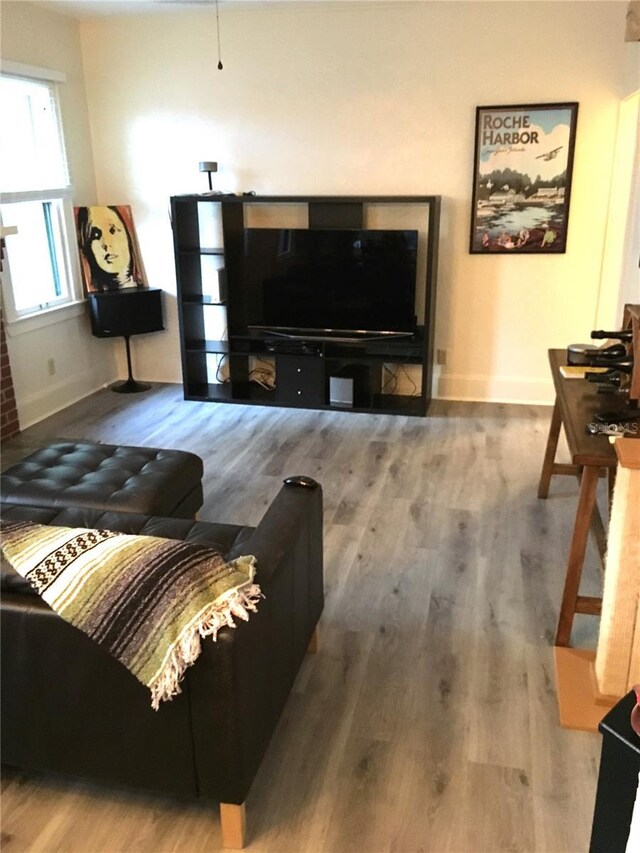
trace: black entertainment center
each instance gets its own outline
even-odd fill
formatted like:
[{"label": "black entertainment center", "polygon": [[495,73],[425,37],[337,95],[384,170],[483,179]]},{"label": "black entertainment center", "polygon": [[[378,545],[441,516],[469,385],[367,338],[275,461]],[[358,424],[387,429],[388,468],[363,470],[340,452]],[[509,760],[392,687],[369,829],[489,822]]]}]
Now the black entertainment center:
[{"label": "black entertainment center", "polygon": [[[171,198],[185,399],[312,408],[348,408],[354,411],[425,415],[430,402],[440,200],[437,196],[379,196],[357,197],[220,195],[212,193]],[[227,334],[212,339],[206,334],[210,310],[225,310]],[[411,394],[396,394],[397,374],[407,366],[419,367]],[[272,227],[270,220],[294,209],[307,227]],[[215,212],[220,224],[215,238],[205,231],[202,221]],[[256,360],[272,372],[272,382],[254,381]],[[211,261],[216,265],[219,285],[212,294],[207,283]],[[401,227],[389,226],[389,212],[400,212]],[[257,211],[260,227],[250,227]]]}]

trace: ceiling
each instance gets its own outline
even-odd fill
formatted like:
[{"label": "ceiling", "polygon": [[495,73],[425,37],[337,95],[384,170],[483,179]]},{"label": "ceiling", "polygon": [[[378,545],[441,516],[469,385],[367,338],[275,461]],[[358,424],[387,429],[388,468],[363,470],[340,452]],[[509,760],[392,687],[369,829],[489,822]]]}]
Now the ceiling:
[{"label": "ceiling", "polygon": [[[46,9],[62,13],[80,20],[100,17],[139,14],[156,13],[190,7],[195,8],[215,5],[215,0],[29,0],[36,5]],[[242,2],[242,0],[233,0],[233,2]]]},{"label": "ceiling", "polygon": [[[25,0],[40,7],[62,13],[80,20],[112,16],[169,12],[174,12],[181,9],[215,7],[215,0]],[[239,6],[247,7],[300,2],[314,3],[318,0],[219,0],[220,7]],[[348,0],[324,0],[323,2],[344,3]],[[356,2],[366,2],[366,0],[356,0]],[[382,2],[382,0],[373,0],[373,2]]]}]

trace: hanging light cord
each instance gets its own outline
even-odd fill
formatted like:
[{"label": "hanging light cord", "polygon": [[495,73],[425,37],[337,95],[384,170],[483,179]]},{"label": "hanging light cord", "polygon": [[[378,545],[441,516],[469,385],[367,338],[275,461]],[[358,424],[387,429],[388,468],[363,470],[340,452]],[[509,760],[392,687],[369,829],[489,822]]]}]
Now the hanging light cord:
[{"label": "hanging light cord", "polygon": [[216,0],[216,19],[217,37],[218,53],[218,57],[219,61],[217,66],[218,70],[223,70],[223,65],[221,59],[220,29],[219,14],[219,5],[218,0]]}]

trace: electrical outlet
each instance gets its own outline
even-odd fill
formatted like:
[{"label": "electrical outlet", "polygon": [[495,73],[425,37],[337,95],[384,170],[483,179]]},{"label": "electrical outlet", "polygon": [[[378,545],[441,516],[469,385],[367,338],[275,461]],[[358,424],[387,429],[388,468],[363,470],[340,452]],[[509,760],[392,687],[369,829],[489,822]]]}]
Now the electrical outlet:
[{"label": "electrical outlet", "polygon": [[53,358],[49,358],[47,363],[48,375],[50,376],[54,376],[56,372],[56,368],[55,359]]},{"label": "electrical outlet", "polygon": [[447,357],[448,353],[446,349],[437,349],[436,354],[436,364],[438,365],[445,366],[447,363]]}]

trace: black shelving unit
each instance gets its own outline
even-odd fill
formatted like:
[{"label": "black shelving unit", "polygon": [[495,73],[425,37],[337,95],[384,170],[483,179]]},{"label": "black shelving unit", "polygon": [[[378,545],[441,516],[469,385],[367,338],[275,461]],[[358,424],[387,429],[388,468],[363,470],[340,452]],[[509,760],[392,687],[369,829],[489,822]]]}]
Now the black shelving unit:
[{"label": "black shelving unit", "polygon": [[[345,373],[353,377],[353,402],[348,411],[425,416],[431,397],[440,207],[439,196],[247,196],[202,194],[176,196],[171,199],[184,391],[185,399],[220,402],[325,409],[337,408],[330,402],[330,379]],[[266,333],[252,333],[247,329],[240,271],[247,206],[306,204],[309,228],[370,228],[368,210],[374,206],[394,205],[411,206],[412,228],[416,228],[425,253],[424,274],[415,285],[421,308],[416,335],[409,339],[363,340],[355,342],[317,341],[290,346]],[[391,393],[383,379],[383,366],[417,365],[422,375],[412,395]],[[202,258],[217,256],[224,269],[224,291],[217,299],[203,292]],[[208,205],[216,205],[219,216],[222,246],[204,245],[200,217]],[[275,387],[271,390],[252,380],[252,360],[267,358],[274,363]],[[207,340],[206,311],[226,311],[227,340]],[[219,366],[222,358],[225,362],[224,378]]]}]

